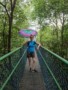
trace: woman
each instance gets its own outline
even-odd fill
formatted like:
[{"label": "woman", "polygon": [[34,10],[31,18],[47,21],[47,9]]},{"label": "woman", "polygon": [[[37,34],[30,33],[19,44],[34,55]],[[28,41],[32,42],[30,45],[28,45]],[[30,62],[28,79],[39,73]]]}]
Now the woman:
[{"label": "woman", "polygon": [[[35,57],[35,49],[36,43],[38,46],[37,47],[37,51],[39,49],[40,45],[40,44],[34,41],[34,36],[32,35],[30,35],[30,41],[28,41],[24,44],[27,44],[27,56],[29,63],[30,71],[38,72],[37,71],[35,68],[35,62],[36,64]],[[31,61],[31,59],[32,59],[32,60]],[[31,62],[32,62],[32,63],[31,64]]]}]

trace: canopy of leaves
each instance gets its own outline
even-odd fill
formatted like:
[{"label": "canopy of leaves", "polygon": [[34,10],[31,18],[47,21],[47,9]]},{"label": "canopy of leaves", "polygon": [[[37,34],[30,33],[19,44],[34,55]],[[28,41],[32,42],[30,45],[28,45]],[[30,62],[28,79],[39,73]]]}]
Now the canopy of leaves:
[{"label": "canopy of leaves", "polygon": [[[24,4],[22,0],[17,0],[15,8],[13,14],[13,18],[12,29],[11,34],[12,32],[11,36],[12,34],[11,38],[12,36],[11,41],[11,49],[13,49],[21,46],[22,45],[23,45],[24,38],[20,36],[18,32],[19,32],[20,29],[27,28],[29,26],[26,14],[25,15],[25,10],[28,8],[24,8],[25,4],[25,2]],[[11,7],[10,4],[10,0],[3,0],[1,1],[0,2],[0,55],[3,54],[7,53],[8,45],[8,36],[9,22],[9,18],[6,12],[4,7],[2,6],[6,4],[6,7],[9,14],[10,14]]]},{"label": "canopy of leaves", "polygon": [[[31,0],[31,4],[32,4],[34,8],[32,13],[33,19],[37,19],[38,20],[38,24],[40,24],[40,33],[38,39],[40,39],[41,42],[44,46],[49,48],[55,52],[66,58],[68,58],[68,45],[67,47],[68,41],[68,31],[67,27],[68,23],[68,0]],[[45,22],[49,21],[48,22],[48,23]]]}]

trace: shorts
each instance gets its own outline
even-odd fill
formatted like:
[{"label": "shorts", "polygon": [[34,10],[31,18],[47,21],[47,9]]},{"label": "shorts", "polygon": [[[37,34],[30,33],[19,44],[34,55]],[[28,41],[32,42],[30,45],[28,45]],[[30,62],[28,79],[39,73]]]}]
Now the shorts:
[{"label": "shorts", "polygon": [[27,52],[27,58],[31,58],[30,57],[34,58],[35,56],[35,52]]}]

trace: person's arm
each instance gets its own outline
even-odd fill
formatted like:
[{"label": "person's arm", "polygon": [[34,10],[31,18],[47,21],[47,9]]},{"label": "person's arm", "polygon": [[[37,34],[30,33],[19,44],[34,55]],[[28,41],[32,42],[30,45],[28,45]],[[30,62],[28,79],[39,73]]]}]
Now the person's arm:
[{"label": "person's arm", "polygon": [[41,45],[41,44],[37,42],[35,43],[39,46],[37,46],[37,51]]}]

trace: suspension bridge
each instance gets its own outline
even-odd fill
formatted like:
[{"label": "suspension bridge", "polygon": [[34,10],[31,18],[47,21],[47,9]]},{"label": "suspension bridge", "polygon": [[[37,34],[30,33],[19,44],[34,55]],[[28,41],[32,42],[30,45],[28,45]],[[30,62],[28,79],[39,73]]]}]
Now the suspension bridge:
[{"label": "suspension bridge", "polygon": [[68,90],[68,61],[61,57],[49,50],[41,46],[38,52],[36,49],[36,58],[35,56],[36,62],[36,69],[39,71],[35,73],[36,72],[29,72],[28,59],[27,61],[26,54],[26,47],[24,46],[22,47],[20,47],[13,51],[5,55],[0,58],[0,90]]}]

